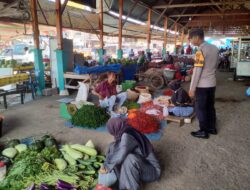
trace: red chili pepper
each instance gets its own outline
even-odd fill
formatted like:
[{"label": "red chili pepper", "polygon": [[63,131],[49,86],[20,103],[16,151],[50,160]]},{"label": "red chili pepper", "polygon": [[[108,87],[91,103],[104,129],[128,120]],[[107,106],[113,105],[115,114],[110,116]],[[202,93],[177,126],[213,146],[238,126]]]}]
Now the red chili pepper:
[{"label": "red chili pepper", "polygon": [[144,134],[157,132],[159,129],[159,122],[152,116],[145,113],[143,113],[139,111],[137,111],[136,113],[135,111],[136,117],[129,119],[127,119],[127,123],[132,127],[133,127]]}]

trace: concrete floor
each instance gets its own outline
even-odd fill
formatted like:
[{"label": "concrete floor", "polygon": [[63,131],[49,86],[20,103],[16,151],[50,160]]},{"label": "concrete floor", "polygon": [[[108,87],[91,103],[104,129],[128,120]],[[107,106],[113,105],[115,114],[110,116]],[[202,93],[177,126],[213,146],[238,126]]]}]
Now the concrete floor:
[{"label": "concrete floor", "polygon": [[[247,87],[244,82],[234,82],[227,79],[233,75],[230,73],[218,73],[217,101],[216,104],[219,134],[216,136],[212,136],[207,140],[197,139],[190,136],[190,132],[197,129],[197,119],[190,125],[179,128],[176,124],[170,123],[165,130],[163,138],[159,141],[153,143],[158,157],[162,166],[162,178],[157,182],[144,185],[141,189],[150,190],[156,189],[159,190],[250,190],[250,104],[250,98],[245,97],[245,91]],[[59,117],[59,103],[56,101],[62,97],[47,97],[21,105],[16,105],[1,113],[6,117],[4,129],[4,135],[0,141],[13,138],[22,138],[34,135],[40,135],[47,132],[53,134],[58,139],[64,142],[74,142],[83,143],[90,139],[92,139],[100,149],[105,150],[108,144],[113,139],[107,134],[75,128],[71,129],[64,126],[64,120]]]}]

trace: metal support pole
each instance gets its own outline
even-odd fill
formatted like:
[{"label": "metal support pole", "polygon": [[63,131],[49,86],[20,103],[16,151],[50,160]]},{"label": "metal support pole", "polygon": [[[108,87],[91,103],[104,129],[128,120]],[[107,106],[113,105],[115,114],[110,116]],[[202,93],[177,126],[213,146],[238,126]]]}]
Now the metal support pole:
[{"label": "metal support pole", "polygon": [[99,64],[104,64],[103,60],[103,56],[105,53],[104,48],[103,33],[103,0],[99,0],[99,22],[100,38],[100,48],[98,53],[99,55]]},{"label": "metal support pole", "polygon": [[122,26],[123,28],[122,24],[123,8],[123,0],[119,0],[119,26],[118,24],[119,30],[119,34],[118,38],[119,37],[118,41],[118,45],[117,58],[120,59],[123,57],[122,44]]},{"label": "metal support pole", "polygon": [[164,40],[162,54],[163,55],[167,54],[166,53],[167,47],[166,48],[167,44],[167,34],[168,20],[166,17],[164,20]]},{"label": "metal support pole", "polygon": [[176,21],[174,26],[175,30],[174,41],[174,47],[176,52],[177,39],[177,25]]},{"label": "metal support pole", "polygon": [[62,50],[63,49],[63,45],[62,40],[63,39],[62,32],[62,22],[61,7],[61,0],[56,0],[56,23],[57,39],[57,48],[58,50]]},{"label": "metal support pole", "polygon": [[182,30],[181,41],[181,46],[183,46],[185,36],[184,33],[184,29]]},{"label": "metal support pole", "polygon": [[40,95],[42,94],[42,91],[45,87],[44,71],[44,67],[42,59],[42,50],[40,50],[39,35],[38,17],[37,14],[37,0],[30,0],[32,17],[32,25],[34,41],[34,47],[35,45],[34,51],[34,55],[35,69],[36,77],[38,78],[39,86],[38,91],[37,89],[37,94]]},{"label": "metal support pole", "polygon": [[150,47],[151,37],[151,21],[152,9],[149,9],[148,12],[148,17],[147,30],[148,34],[147,35],[147,52],[150,51]]},{"label": "metal support pole", "polygon": [[63,50],[63,42],[62,25],[62,15],[61,4],[61,0],[56,0],[56,22],[57,40],[57,48],[56,52],[57,64],[58,76],[58,80],[60,95],[68,95],[68,92],[66,88],[65,90],[64,75],[64,64],[67,64],[65,63],[64,54],[65,53]]}]

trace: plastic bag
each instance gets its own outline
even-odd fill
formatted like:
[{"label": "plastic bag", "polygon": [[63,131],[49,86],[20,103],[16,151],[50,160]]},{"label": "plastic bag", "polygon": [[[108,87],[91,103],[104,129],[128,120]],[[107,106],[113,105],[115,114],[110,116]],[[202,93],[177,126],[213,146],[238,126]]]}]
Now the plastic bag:
[{"label": "plastic bag", "polygon": [[250,96],[250,86],[246,91],[246,95],[249,96]]},{"label": "plastic bag", "polygon": [[151,94],[145,93],[141,93],[139,97],[139,99],[137,103],[141,104],[147,102],[151,101],[152,99],[152,98]]},{"label": "plastic bag", "polygon": [[78,82],[78,83],[80,86],[78,90],[78,92],[76,98],[76,102],[83,101],[87,101],[89,90],[89,84],[84,83],[82,82]]}]

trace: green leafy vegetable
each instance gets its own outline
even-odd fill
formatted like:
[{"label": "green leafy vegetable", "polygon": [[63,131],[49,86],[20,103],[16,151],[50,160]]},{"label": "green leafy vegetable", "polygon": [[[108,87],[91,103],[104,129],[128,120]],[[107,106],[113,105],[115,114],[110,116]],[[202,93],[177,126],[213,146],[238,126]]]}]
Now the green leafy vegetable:
[{"label": "green leafy vegetable", "polygon": [[107,122],[109,118],[109,116],[106,112],[105,109],[92,105],[84,105],[77,111],[75,115],[72,116],[72,121],[73,125],[84,127],[95,128],[97,128],[101,126]]},{"label": "green leafy vegetable", "polygon": [[140,104],[136,103],[137,102],[126,101],[123,105],[129,109],[127,110],[136,109],[140,108]]}]

